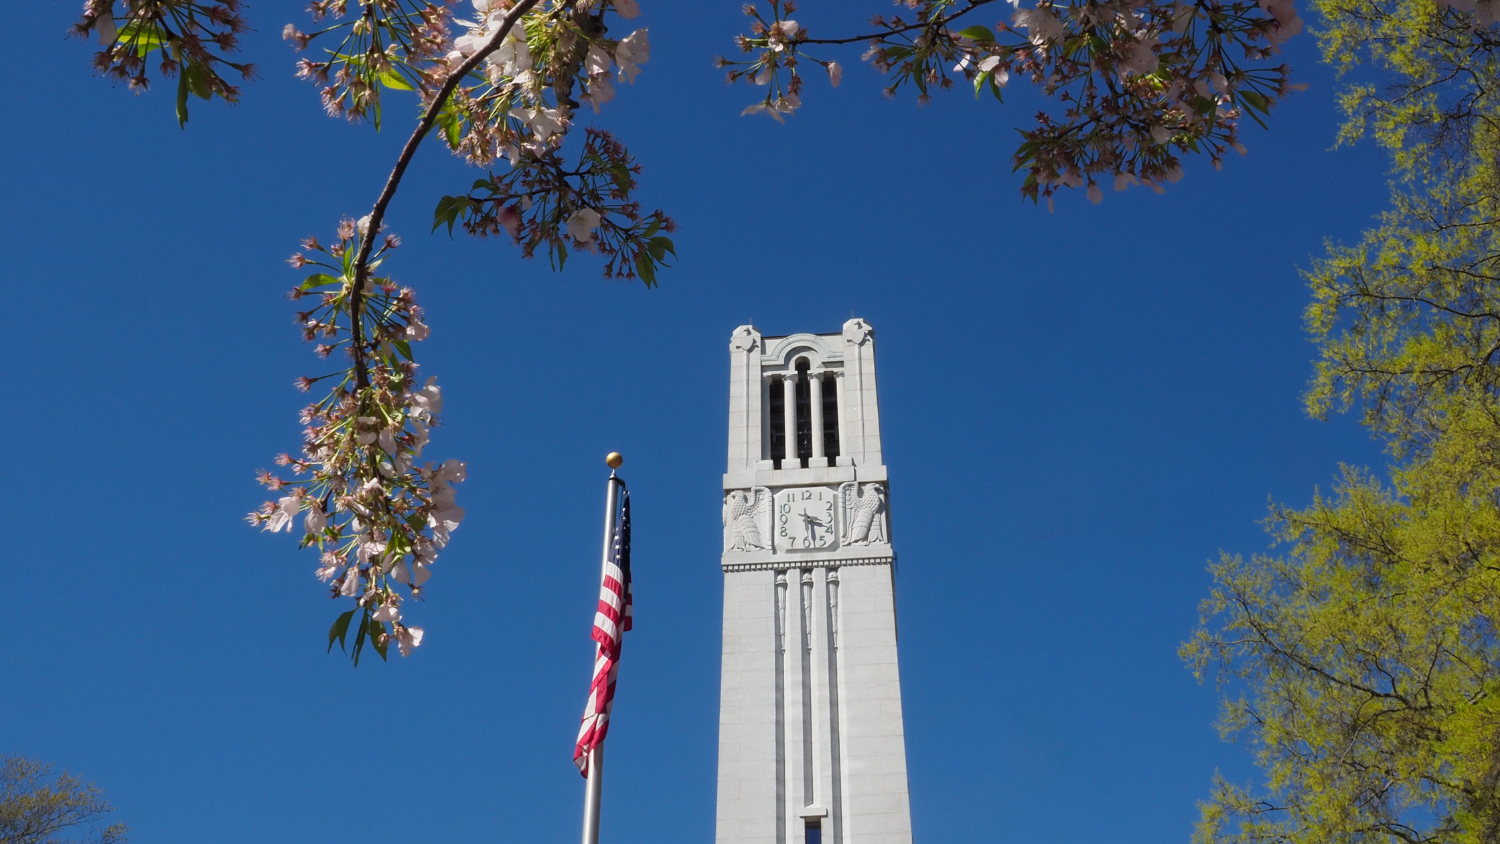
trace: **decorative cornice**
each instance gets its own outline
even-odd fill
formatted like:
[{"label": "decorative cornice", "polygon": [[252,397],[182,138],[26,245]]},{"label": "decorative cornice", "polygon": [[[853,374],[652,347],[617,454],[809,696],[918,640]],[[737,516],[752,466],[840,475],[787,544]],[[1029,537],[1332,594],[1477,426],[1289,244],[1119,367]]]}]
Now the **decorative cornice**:
[{"label": "decorative cornice", "polygon": [[734,572],[775,570],[784,572],[790,569],[807,569],[816,568],[835,569],[848,566],[877,565],[894,565],[895,555],[890,556],[837,559],[805,559],[800,561],[788,559],[772,561],[741,563],[724,563],[721,568],[725,573]]}]

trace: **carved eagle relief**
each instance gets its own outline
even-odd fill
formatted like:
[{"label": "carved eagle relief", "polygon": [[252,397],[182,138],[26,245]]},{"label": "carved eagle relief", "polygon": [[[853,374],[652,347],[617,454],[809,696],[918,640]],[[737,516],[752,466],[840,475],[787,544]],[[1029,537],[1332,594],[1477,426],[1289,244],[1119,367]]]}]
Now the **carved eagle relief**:
[{"label": "carved eagle relief", "polygon": [[743,551],[764,550],[768,547],[762,531],[763,517],[768,513],[771,496],[769,490],[763,487],[756,487],[751,490],[733,490],[725,498],[723,507],[724,551],[738,550]]},{"label": "carved eagle relief", "polygon": [[888,543],[885,527],[885,493],[880,484],[872,483],[861,485],[855,482],[846,482],[840,486],[840,498],[842,505],[843,524],[842,541],[844,545],[877,543]]}]

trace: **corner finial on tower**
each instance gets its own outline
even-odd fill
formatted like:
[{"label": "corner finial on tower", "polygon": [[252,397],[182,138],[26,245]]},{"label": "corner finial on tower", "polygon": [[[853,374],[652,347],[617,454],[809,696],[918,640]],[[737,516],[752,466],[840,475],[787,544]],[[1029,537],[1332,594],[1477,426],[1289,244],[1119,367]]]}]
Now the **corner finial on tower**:
[{"label": "corner finial on tower", "polygon": [[732,351],[747,352],[756,350],[760,342],[760,333],[750,324],[737,327],[732,334],[730,345]]},{"label": "corner finial on tower", "polygon": [[843,324],[843,336],[846,343],[858,346],[866,342],[873,333],[873,328],[864,320],[857,318],[852,318]]}]

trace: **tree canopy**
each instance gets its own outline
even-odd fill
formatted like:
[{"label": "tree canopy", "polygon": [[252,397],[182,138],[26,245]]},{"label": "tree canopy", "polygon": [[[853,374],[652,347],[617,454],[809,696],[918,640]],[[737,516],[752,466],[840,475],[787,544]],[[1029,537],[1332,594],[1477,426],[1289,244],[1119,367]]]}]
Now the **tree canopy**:
[{"label": "tree canopy", "polygon": [[[128,828],[121,822],[100,829],[93,826],[113,810],[100,789],[65,771],[54,779],[51,764],[18,756],[0,756],[0,844],[123,844]],[[63,837],[81,827],[90,827],[81,838]]]},{"label": "tree canopy", "polygon": [[1387,74],[1384,84],[1362,81],[1346,89],[1344,139],[1370,135],[1390,153],[1393,166],[1392,207],[1355,247],[1335,246],[1306,273],[1313,293],[1306,324],[1321,353],[1307,403],[1315,417],[1356,407],[1393,457],[1389,480],[1346,467],[1331,493],[1304,509],[1275,506],[1267,523],[1285,554],[1244,559],[1227,554],[1211,569],[1217,585],[1203,606],[1203,624],[1182,652],[1200,676],[1210,672],[1242,693],[1226,701],[1220,727],[1226,735],[1248,737],[1268,779],[1259,790],[1217,780],[1196,838],[1203,842],[1492,842],[1500,839],[1500,395],[1500,185],[1495,52],[1500,45],[1491,9],[1460,9],[1431,3],[1322,0],[1324,54],[1340,68],[1374,67]]}]

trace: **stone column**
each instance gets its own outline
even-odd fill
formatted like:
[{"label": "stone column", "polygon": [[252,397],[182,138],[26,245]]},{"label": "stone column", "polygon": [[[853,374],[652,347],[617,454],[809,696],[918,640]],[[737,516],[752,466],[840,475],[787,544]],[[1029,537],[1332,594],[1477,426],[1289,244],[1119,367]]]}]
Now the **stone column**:
[{"label": "stone column", "polygon": [[760,458],[757,464],[757,468],[764,469],[774,468],[771,462],[771,426],[768,412],[770,405],[769,395],[770,383],[770,377],[760,377],[759,382],[759,388],[761,399],[756,415],[756,421],[760,424],[761,444]]},{"label": "stone column", "polygon": [[835,387],[839,419],[838,431],[840,456],[839,461],[840,465],[852,465],[849,431],[850,426],[847,397],[847,382],[845,376],[846,368],[835,369]]},{"label": "stone column", "polygon": [[804,840],[801,809],[809,803],[807,784],[809,768],[813,760],[808,758],[809,720],[805,712],[811,669],[807,662],[806,642],[809,632],[806,628],[807,609],[802,582],[804,572],[794,568],[785,572],[788,581],[785,638],[785,653],[783,702],[783,789],[784,808],[781,814],[784,825],[784,840],[790,844]]},{"label": "stone column", "polygon": [[821,468],[827,465],[824,444],[822,397],[822,370],[810,370],[808,374],[810,389],[810,411],[811,453],[809,461],[809,468]]},{"label": "stone column", "polygon": [[759,458],[757,442],[759,436],[755,428],[760,423],[762,394],[757,386],[761,379],[760,370],[761,335],[753,326],[744,325],[735,329],[730,340],[731,371],[729,411],[728,465],[729,471],[742,471],[754,468]]},{"label": "stone column", "polygon": [[[786,453],[782,468],[800,468],[797,452],[796,395],[796,372],[788,372],[783,378],[783,413],[785,432]],[[788,465],[787,461],[795,461],[792,465]]]},{"label": "stone column", "polygon": [[831,620],[829,611],[828,570],[821,567],[814,570],[814,581],[812,585],[812,613],[810,658],[814,680],[809,690],[812,702],[812,743],[814,750],[814,791],[801,812],[805,821],[821,821],[823,840],[829,844],[842,844],[831,817],[832,811],[838,804],[839,783],[835,777],[838,738],[836,673],[831,645]]}]

